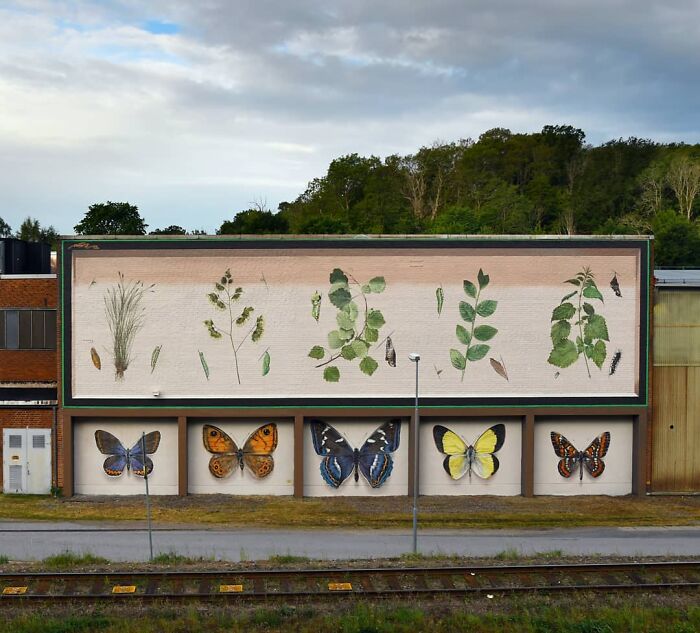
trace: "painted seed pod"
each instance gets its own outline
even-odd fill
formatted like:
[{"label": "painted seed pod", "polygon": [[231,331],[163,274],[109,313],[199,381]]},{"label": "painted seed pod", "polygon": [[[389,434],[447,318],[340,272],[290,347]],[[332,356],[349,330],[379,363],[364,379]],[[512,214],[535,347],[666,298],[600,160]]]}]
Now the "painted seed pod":
[{"label": "painted seed pod", "polygon": [[92,347],[90,351],[91,358],[93,364],[97,370],[101,370],[101,361],[100,357],[98,353],[94,347]]},{"label": "painted seed pod", "polygon": [[270,369],[270,365],[271,359],[269,352],[270,351],[266,351],[263,356],[262,363],[262,375],[265,376],[269,373]]},{"label": "painted seed pod", "polygon": [[153,373],[155,369],[158,362],[160,352],[162,348],[162,345],[157,345],[154,349],[151,356],[151,373]]},{"label": "painted seed pod", "polygon": [[322,298],[320,294],[317,290],[311,297],[312,309],[311,313],[313,318],[318,322],[320,317],[321,302]]},{"label": "painted seed pod", "polygon": [[396,367],[396,352],[390,335],[386,340],[386,347],[385,358],[390,367]]},{"label": "painted seed pod", "polygon": [[492,357],[489,359],[492,367],[496,373],[508,381],[509,379],[502,357],[500,362]]},{"label": "painted seed pod", "polygon": [[199,356],[202,367],[203,370],[207,380],[209,380],[209,377],[210,373],[208,365],[203,352],[199,350]]},{"label": "painted seed pod", "polygon": [[444,291],[442,287],[438,287],[436,290],[437,308],[438,317],[441,314],[444,302]]}]

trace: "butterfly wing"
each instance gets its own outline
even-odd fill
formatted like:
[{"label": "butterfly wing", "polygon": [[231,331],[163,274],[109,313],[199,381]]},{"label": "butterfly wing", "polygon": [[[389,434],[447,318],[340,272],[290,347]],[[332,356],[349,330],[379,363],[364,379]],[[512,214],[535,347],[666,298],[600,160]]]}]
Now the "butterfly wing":
[{"label": "butterfly wing", "polygon": [[400,441],[400,428],[401,424],[399,420],[392,420],[383,424],[373,432],[360,449],[358,468],[372,488],[378,488],[388,479],[393,469],[393,459],[390,454],[398,449]]},{"label": "butterfly wing", "polygon": [[106,474],[110,476],[117,476],[121,475],[127,463],[127,452],[123,445],[115,436],[108,432],[103,430],[95,430],[95,438],[98,449],[102,454],[109,455],[104,461],[103,465],[103,469]]},{"label": "butterfly wing", "polygon": [[345,438],[333,427],[326,423],[319,420],[312,420],[310,424],[314,449],[317,454],[324,457],[320,465],[321,476],[328,485],[338,488],[342,483],[354,470],[354,451]]},{"label": "butterfly wing", "polygon": [[433,428],[433,435],[437,450],[448,456],[443,460],[443,468],[452,479],[457,480],[463,477],[469,468],[469,460],[467,456],[468,446],[461,437],[446,427],[436,424]]},{"label": "butterfly wing", "polygon": [[472,453],[472,469],[475,474],[483,479],[488,479],[498,471],[500,464],[499,460],[494,454],[502,448],[505,440],[505,424],[497,424],[484,431],[475,442]]},{"label": "butterfly wing", "polygon": [[555,453],[561,458],[558,464],[558,470],[561,476],[567,478],[571,477],[579,457],[579,453],[575,447],[562,435],[551,431],[550,436]]},{"label": "butterfly wing", "polygon": [[244,454],[267,455],[271,454],[276,449],[278,441],[278,436],[277,425],[273,422],[259,427],[247,439],[243,447]]},{"label": "butterfly wing", "polygon": [[243,447],[243,462],[255,477],[262,478],[270,474],[274,468],[274,460],[271,454],[276,449],[278,440],[277,426],[274,422],[262,426],[255,430],[248,438]]},{"label": "butterfly wing", "polygon": [[154,431],[147,434],[137,441],[128,453],[128,468],[136,474],[143,477],[144,473],[150,474],[153,469],[153,462],[147,455],[155,453],[159,445],[161,437],[159,431]]},{"label": "butterfly wing", "polygon": [[209,469],[212,475],[218,478],[223,478],[229,475],[235,467],[238,462],[237,454],[238,448],[233,439],[226,433],[216,426],[205,424],[203,427],[203,441],[205,449],[209,452],[215,454],[210,458],[209,465]]},{"label": "butterfly wing", "polygon": [[477,453],[475,452],[472,459],[472,471],[478,476],[483,479],[488,479],[498,471],[500,463],[497,457],[490,453]]},{"label": "butterfly wing", "polygon": [[610,443],[610,433],[607,431],[595,438],[583,453],[583,457],[584,463],[592,477],[597,478],[602,474],[605,468],[605,464],[602,459],[607,453]]}]

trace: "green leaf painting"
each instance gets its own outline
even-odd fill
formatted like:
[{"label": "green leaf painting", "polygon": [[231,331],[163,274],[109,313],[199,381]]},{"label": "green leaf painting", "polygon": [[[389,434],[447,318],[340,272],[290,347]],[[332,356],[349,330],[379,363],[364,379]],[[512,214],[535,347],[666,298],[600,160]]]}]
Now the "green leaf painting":
[{"label": "green leaf painting", "polygon": [[442,312],[444,301],[444,291],[441,286],[436,289],[437,311],[439,317]]},{"label": "green leaf painting", "polygon": [[[387,323],[381,310],[369,306],[372,295],[382,293],[386,288],[386,279],[382,276],[376,276],[363,283],[339,268],[335,268],[330,274],[328,297],[331,303],[337,310],[336,317],[337,329],[331,330],[326,336],[326,346],[314,345],[308,353],[309,358],[322,361],[315,367],[324,368],[323,377],[327,382],[339,382],[341,375],[340,367],[330,364],[340,360],[352,363],[357,361],[361,372],[371,377],[379,367],[377,361],[369,355],[371,345],[379,340],[381,328]],[[313,308],[322,302],[317,292],[312,298],[312,315],[317,320]]]},{"label": "green leaf painting", "polygon": [[[214,282],[214,292],[207,293],[207,297],[212,305],[218,310],[224,313],[222,320],[223,325],[219,325],[212,319],[205,320],[204,324],[211,338],[216,339],[226,338],[230,342],[238,384],[241,384],[241,379],[239,365],[239,350],[249,338],[254,344],[262,338],[265,328],[265,320],[263,315],[258,315],[254,323],[250,323],[255,310],[254,306],[245,306],[241,309],[235,306],[243,294],[243,287],[233,287],[233,276],[228,268],[221,278]],[[236,330],[247,325],[247,331],[241,336]],[[204,363],[203,356],[200,351],[200,357]],[[205,372],[208,380],[208,368]]]},{"label": "green leaf painting", "polygon": [[[606,342],[610,340],[606,319],[596,312],[594,301],[605,302],[596,284],[595,277],[590,268],[585,267],[575,277],[564,281],[577,287],[576,291],[568,293],[561,299],[560,304],[553,309],[551,319],[551,333],[552,347],[548,359],[549,363],[562,369],[573,365],[583,356],[587,374],[591,377],[589,360],[600,369],[606,360],[607,354]],[[576,340],[570,339],[573,334]],[[592,300],[585,302],[583,298]]]},{"label": "green leaf painting", "polygon": [[269,373],[270,369],[271,358],[268,350],[266,350],[263,356],[262,361],[262,375],[265,376]]},{"label": "green leaf painting", "polygon": [[469,280],[463,280],[463,287],[467,300],[461,301],[458,306],[459,314],[464,324],[460,323],[456,325],[455,332],[457,340],[467,348],[463,352],[457,349],[450,349],[450,361],[453,367],[461,372],[461,379],[463,382],[468,362],[476,362],[485,358],[491,348],[486,342],[494,338],[498,332],[497,328],[483,323],[476,324],[480,318],[484,319],[490,317],[497,311],[497,301],[488,299],[481,300],[482,292],[488,285],[491,279],[481,268],[477,275],[477,285]]},{"label": "green leaf painting", "polygon": [[153,349],[151,356],[151,374],[155,371],[159,358],[162,347],[162,345],[158,345]]}]

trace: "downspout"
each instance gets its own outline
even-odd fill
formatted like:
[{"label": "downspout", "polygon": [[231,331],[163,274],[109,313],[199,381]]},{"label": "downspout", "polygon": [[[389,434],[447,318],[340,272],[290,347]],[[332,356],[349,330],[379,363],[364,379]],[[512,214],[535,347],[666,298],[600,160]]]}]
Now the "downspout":
[{"label": "downspout", "polygon": [[57,489],[58,491],[58,447],[57,424],[57,406],[55,403],[52,407],[53,416],[52,417],[52,464],[52,492],[54,496],[58,496]]}]

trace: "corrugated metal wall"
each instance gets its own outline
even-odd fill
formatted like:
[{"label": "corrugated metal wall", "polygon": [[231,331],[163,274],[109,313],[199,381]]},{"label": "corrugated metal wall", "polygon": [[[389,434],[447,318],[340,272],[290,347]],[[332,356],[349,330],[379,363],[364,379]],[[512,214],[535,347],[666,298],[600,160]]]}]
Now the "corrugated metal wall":
[{"label": "corrugated metal wall", "polygon": [[662,288],[655,291],[654,311],[653,380],[653,419],[652,472],[651,487],[653,492],[681,492],[700,491],[700,288]]}]

